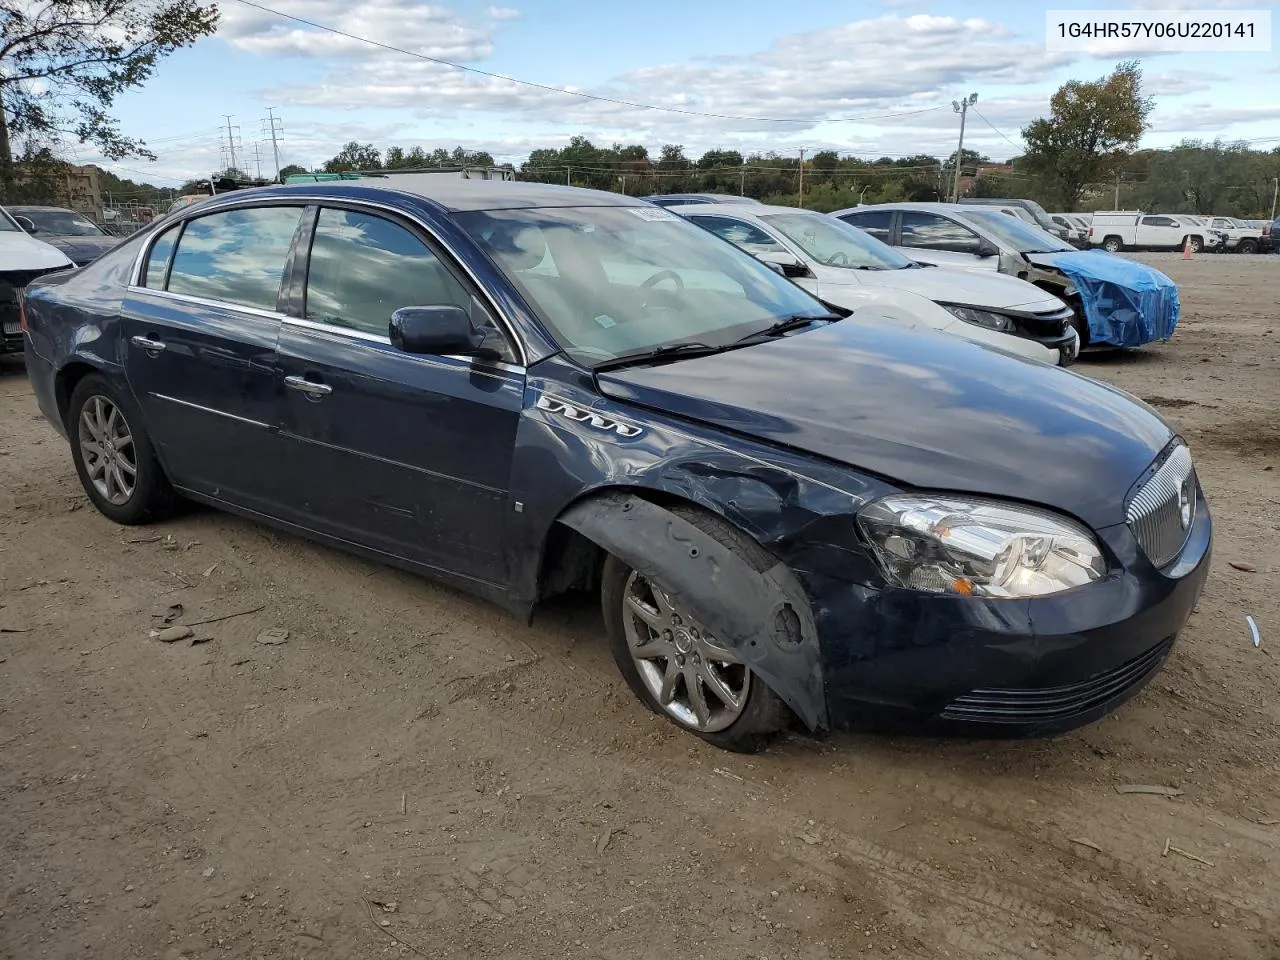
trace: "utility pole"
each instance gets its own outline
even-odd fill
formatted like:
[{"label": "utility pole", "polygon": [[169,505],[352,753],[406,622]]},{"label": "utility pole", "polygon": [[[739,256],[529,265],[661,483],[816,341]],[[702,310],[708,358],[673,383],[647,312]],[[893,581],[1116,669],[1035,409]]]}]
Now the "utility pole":
[{"label": "utility pole", "polygon": [[571,187],[571,167],[566,167],[566,185]]},{"label": "utility pole", "polygon": [[268,117],[265,121],[269,128],[268,133],[272,143],[274,157],[276,181],[280,179],[280,161],[278,145],[278,135],[282,129],[277,127],[281,119],[274,116],[274,108],[268,108]]},{"label": "utility pole", "polygon": [[262,160],[261,153],[261,145],[258,141],[253,144],[253,152],[256,169],[256,178],[262,180],[261,165]]},{"label": "utility pole", "polygon": [[964,99],[957,101],[953,101],[953,111],[960,114],[961,118],[959,141],[955,159],[955,165],[952,202],[958,203],[959,197],[959,184],[962,162],[965,125],[968,108],[977,102],[978,94],[974,92]]},{"label": "utility pole", "polygon": [[803,208],[804,169],[804,150],[802,147],[799,152],[800,164],[799,172],[798,203],[799,207]]},{"label": "utility pole", "polygon": [[1113,209],[1118,211],[1120,208],[1120,202],[1119,198],[1120,194],[1120,187],[1121,175],[1119,171],[1117,171],[1115,177],[1115,188]]},{"label": "utility pole", "polygon": [[740,171],[740,196],[745,196],[745,166]]},{"label": "utility pole", "polygon": [[234,170],[238,170],[238,166],[235,151],[235,147],[231,123],[232,115],[224,115],[227,122],[228,144],[230,159],[230,168]]},{"label": "utility pole", "polygon": [[626,175],[621,175],[620,179],[621,183],[621,193],[626,196]]},{"label": "utility pole", "polygon": [[1273,178],[1273,200],[1271,210],[1271,217],[1274,222],[1276,216],[1277,202],[1277,198],[1280,193],[1280,177],[1276,178]]}]

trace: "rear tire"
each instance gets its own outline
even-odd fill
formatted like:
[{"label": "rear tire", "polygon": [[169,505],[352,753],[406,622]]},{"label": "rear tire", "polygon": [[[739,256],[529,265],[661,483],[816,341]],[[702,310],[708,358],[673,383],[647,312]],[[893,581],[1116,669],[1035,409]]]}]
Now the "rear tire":
[{"label": "rear tire", "polygon": [[159,518],[171,509],[177,497],[155,455],[154,448],[144,427],[141,412],[126,394],[101,375],[91,373],[77,383],[68,405],[67,425],[73,459],[84,490],[98,511],[115,522],[124,525],[144,524]]},{"label": "rear tire", "polygon": [[[691,616],[672,606],[660,584],[648,582],[619,558],[610,554],[605,560],[601,585],[601,600],[609,646],[619,670],[637,697],[656,713],[719,748],[742,753],[755,753],[765,746],[773,734],[786,725],[790,715],[788,708],[746,665],[738,661],[732,647],[723,645]],[[722,521],[695,509],[675,507],[672,511],[730,548],[760,572],[777,562],[756,543]],[[728,703],[715,689],[740,697],[736,705]],[[665,689],[672,698],[665,704],[660,697]],[[701,708],[689,683],[700,691]]]},{"label": "rear tire", "polygon": [[1102,246],[1105,251],[1111,253],[1117,253],[1123,250],[1123,243],[1119,237],[1111,236],[1105,238]]},{"label": "rear tire", "polygon": [[1252,239],[1241,239],[1236,248],[1236,252],[1244,254],[1253,254],[1258,252],[1258,242]]}]

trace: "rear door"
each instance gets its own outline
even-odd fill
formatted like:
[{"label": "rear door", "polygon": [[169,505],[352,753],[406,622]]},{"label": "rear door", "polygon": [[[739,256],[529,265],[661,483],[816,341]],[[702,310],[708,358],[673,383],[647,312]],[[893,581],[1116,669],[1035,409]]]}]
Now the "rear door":
[{"label": "rear door", "polygon": [[301,220],[301,204],[239,206],[184,221],[159,234],[149,247],[138,282],[130,288],[122,307],[126,375],[173,481],[181,487],[264,512],[272,512],[281,495],[273,474],[280,451],[272,426],[276,418],[278,381],[275,348],[282,317],[277,310],[286,263]]},{"label": "rear door", "polygon": [[904,209],[901,213],[900,244],[907,256],[926,263],[978,272],[997,272],[1000,260],[998,256],[980,257],[981,238],[970,228],[956,221],[931,212]]},{"label": "rear door", "polygon": [[403,306],[461,305],[470,311],[475,325],[494,325],[485,300],[448,255],[416,225],[393,214],[336,203],[316,210],[309,240],[292,272],[290,314],[280,332],[278,354],[283,395],[280,428],[288,447],[286,469],[298,500],[306,502],[311,527],[397,557],[494,584],[505,580],[502,545],[510,470],[525,380],[516,345],[500,329],[494,339],[505,344],[504,360],[405,354],[392,346],[387,331],[392,312]]},{"label": "rear door", "polygon": [[1181,244],[1184,228],[1173,217],[1158,216],[1143,216],[1138,222],[1136,246],[1173,249]]}]

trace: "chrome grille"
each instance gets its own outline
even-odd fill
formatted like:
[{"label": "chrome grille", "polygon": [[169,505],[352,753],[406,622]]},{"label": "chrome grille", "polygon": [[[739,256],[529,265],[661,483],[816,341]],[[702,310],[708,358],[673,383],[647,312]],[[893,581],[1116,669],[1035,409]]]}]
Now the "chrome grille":
[{"label": "chrome grille", "polygon": [[1144,553],[1154,566],[1163,567],[1175,558],[1186,541],[1194,521],[1196,506],[1196,478],[1190,452],[1186,445],[1179,445],[1133,497],[1126,510],[1127,523]]}]

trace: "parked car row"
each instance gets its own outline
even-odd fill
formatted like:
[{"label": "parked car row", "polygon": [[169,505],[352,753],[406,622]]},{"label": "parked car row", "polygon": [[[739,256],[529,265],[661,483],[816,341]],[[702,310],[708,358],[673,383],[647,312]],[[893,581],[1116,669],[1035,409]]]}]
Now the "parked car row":
[{"label": "parked car row", "polygon": [[[792,721],[812,730],[887,723],[995,734],[1046,734],[1107,714],[1157,674],[1197,601],[1210,563],[1212,523],[1188,447],[1154,409],[1108,385],[864,305],[850,310],[864,288],[914,296],[973,330],[994,330],[981,315],[1033,314],[1053,298],[1016,275],[1064,289],[1081,276],[1067,258],[1126,265],[1124,258],[1054,248],[1057,239],[1000,212],[969,206],[858,208],[902,253],[833,217],[749,204],[660,206],[625,196],[558,186],[428,178],[256,188],[220,195],[171,213],[80,270],[48,274],[28,284],[21,323],[28,371],[41,411],[63,435],[88,498],[102,514],[124,525],[157,521],[182,498],[203,502],[459,586],[528,619],[542,599],[576,588],[596,592],[616,665],[640,700],[679,726],[723,747],[748,751]],[[974,246],[970,271],[911,264],[945,231]]]}]

